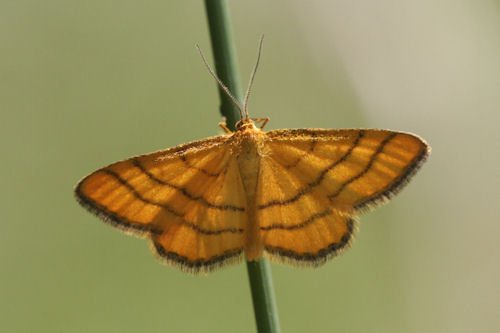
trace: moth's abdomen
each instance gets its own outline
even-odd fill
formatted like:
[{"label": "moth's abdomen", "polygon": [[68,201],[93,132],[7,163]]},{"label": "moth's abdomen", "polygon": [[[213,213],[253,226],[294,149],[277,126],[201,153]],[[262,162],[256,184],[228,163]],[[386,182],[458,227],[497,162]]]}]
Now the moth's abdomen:
[{"label": "moth's abdomen", "polygon": [[244,133],[241,139],[237,159],[241,177],[246,194],[248,211],[247,210],[248,224],[246,231],[245,253],[248,260],[258,260],[262,251],[262,243],[260,237],[260,230],[256,218],[256,199],[257,187],[263,185],[258,183],[261,157],[259,151],[262,136],[255,133]]}]

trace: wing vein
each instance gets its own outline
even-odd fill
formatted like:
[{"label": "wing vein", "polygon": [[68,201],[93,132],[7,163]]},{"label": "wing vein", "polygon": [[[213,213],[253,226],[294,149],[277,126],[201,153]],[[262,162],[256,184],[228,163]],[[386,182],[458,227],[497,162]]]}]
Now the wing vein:
[{"label": "wing vein", "polygon": [[[145,203],[159,207],[163,209],[177,217],[181,218],[180,224],[185,225],[189,227],[194,230],[207,235],[215,235],[227,232],[234,233],[242,233],[244,230],[240,228],[224,228],[212,230],[207,229],[196,226],[195,224],[184,219],[185,214],[178,212],[168,205],[163,203],[156,202],[145,198],[130,184],[124,179],[120,175],[113,171],[108,169],[102,169],[101,171],[109,175],[120,183],[130,191],[136,198]],[[110,216],[108,208],[102,207],[106,209],[106,213]],[[119,216],[129,221],[134,222],[120,215]],[[116,213],[111,213],[114,215],[119,215]]]},{"label": "wing vein", "polygon": [[327,166],[314,181],[308,184],[303,188],[298,191],[297,194],[288,199],[284,200],[273,200],[266,203],[258,206],[258,209],[263,209],[274,206],[279,205],[285,205],[296,201],[306,194],[310,193],[316,186],[320,185],[323,180],[328,172],[344,161],[350,156],[352,152],[358,145],[360,140],[364,136],[364,131],[360,130],[356,139],[352,145],[349,149],[341,158]]},{"label": "wing vein", "polygon": [[312,133],[311,138],[312,136],[311,144],[307,152],[305,152],[300,156],[296,158],[296,160],[289,164],[285,165],[284,164],[285,169],[290,169],[295,167],[308,155],[313,153],[318,141],[317,137],[315,133]]},{"label": "wing vein", "polygon": [[369,171],[373,164],[377,156],[382,152],[384,148],[397,134],[398,133],[390,133],[390,134],[387,138],[382,141],[375,152],[371,156],[369,161],[363,170],[356,175],[352,177],[344,183],[342,185],[339,189],[333,193],[329,195],[328,196],[328,200],[332,200],[339,195],[346,187],[346,186],[350,184],[356,180],[362,177]]},{"label": "wing vein", "polygon": [[186,155],[184,154],[180,154],[179,157],[187,167],[194,169],[201,172],[206,175],[212,177],[218,177],[221,173],[221,171],[214,173],[210,172],[203,168],[192,165],[191,164],[187,159]]},{"label": "wing vein", "polygon": [[385,196],[389,198],[400,190],[400,189],[414,174],[420,167],[427,157],[429,152],[427,146],[421,146],[421,151],[414,157],[403,172],[396,179],[381,190],[366,198],[363,198],[353,206],[357,210],[362,209],[370,204],[375,202],[379,199]]},{"label": "wing vein", "polygon": [[149,178],[159,184],[176,190],[183,194],[184,196],[193,201],[198,201],[204,205],[211,208],[223,210],[245,211],[245,208],[232,205],[220,205],[209,202],[201,195],[197,196],[188,192],[186,188],[167,182],[158,178],[150,172],[142,165],[138,159],[134,158],[132,161],[134,165],[138,168]]},{"label": "wing vein", "polygon": [[319,219],[330,215],[333,213],[328,209],[325,210],[319,213],[312,214],[310,217],[303,221],[289,225],[285,225],[280,223],[273,223],[267,226],[259,228],[262,230],[267,231],[275,229],[291,230],[300,229],[305,227],[312,223],[317,219]]}]

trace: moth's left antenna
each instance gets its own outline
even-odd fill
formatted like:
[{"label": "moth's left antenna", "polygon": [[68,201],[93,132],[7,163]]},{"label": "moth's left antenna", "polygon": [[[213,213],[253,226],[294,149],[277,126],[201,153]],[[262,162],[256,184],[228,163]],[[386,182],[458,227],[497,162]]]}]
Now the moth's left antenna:
[{"label": "moth's left antenna", "polygon": [[[227,87],[217,76],[213,70],[208,63],[208,62],[205,57],[198,44],[195,44],[196,47],[204,63],[212,77],[214,78],[219,85],[224,91],[238,109],[240,114],[241,119],[244,119],[244,113],[242,108],[239,104],[235,97],[231,94],[230,90]],[[248,116],[246,113],[246,118],[248,118]]]}]

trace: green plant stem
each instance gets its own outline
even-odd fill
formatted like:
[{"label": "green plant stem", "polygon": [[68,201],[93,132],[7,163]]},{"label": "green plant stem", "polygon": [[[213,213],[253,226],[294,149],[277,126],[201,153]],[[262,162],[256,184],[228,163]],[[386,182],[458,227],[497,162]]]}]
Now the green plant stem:
[{"label": "green plant stem", "polygon": [[247,268],[252,294],[255,316],[259,333],[269,332],[276,333],[281,332],[279,322],[278,312],[276,304],[272,277],[269,263],[263,257],[257,261],[247,261]]},{"label": "green plant stem", "polygon": [[[229,90],[240,104],[242,104],[242,92],[238,68],[235,46],[233,40],[228,6],[226,0],[205,0],[205,5],[209,27],[216,72],[221,81],[227,86]],[[239,111],[224,91],[219,86],[219,94],[221,102],[220,109],[221,114],[226,118],[226,122],[229,129],[234,130],[235,123],[240,119]]]},{"label": "green plant stem", "polygon": [[[241,104],[242,98],[241,88],[238,71],[236,52],[232,35],[228,5],[226,0],[205,0],[205,4],[213,51],[217,75]],[[280,329],[278,315],[269,263],[262,257],[259,261],[253,262],[247,261],[247,267],[251,290],[255,316],[257,327],[259,333],[280,333]],[[238,110],[222,89],[219,88],[221,103],[220,110],[222,115],[225,116],[228,128],[234,130],[234,125],[240,118]]]}]

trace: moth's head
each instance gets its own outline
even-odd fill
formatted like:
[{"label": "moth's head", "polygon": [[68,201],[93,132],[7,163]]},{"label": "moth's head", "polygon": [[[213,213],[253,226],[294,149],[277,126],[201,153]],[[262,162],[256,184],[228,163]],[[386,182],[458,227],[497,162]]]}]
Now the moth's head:
[{"label": "moth's head", "polygon": [[253,130],[257,129],[255,125],[253,120],[250,118],[244,118],[240,120],[235,124],[235,129],[238,131],[244,131],[249,129]]}]

